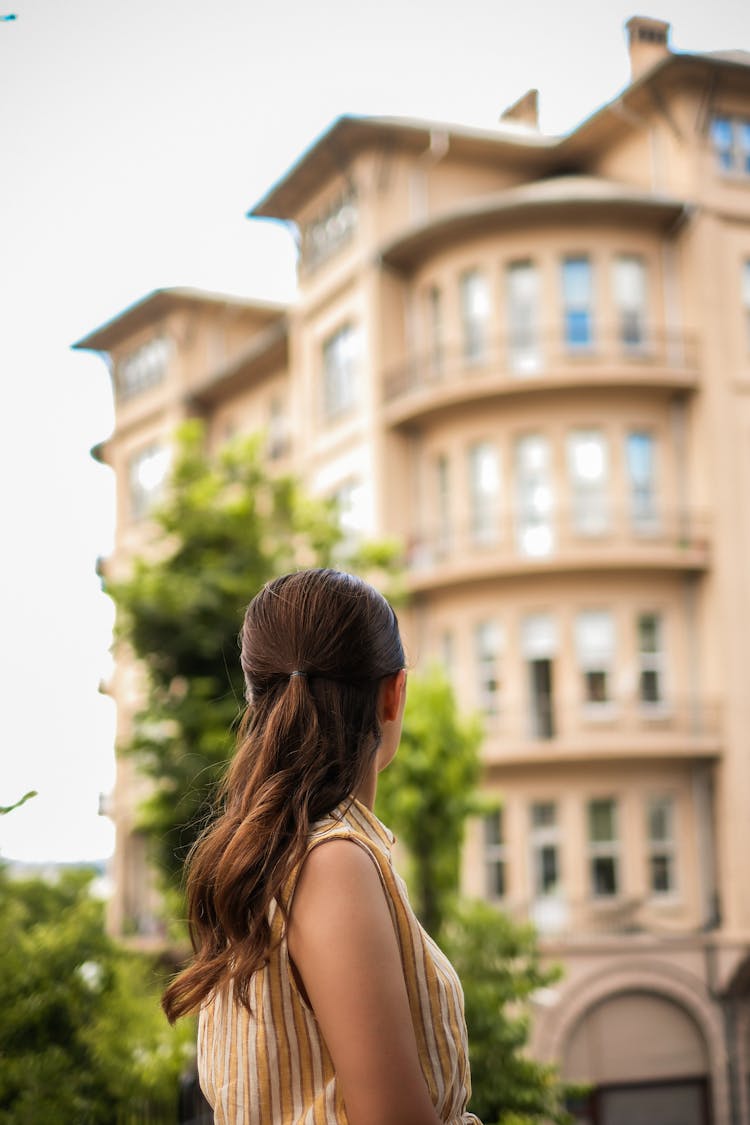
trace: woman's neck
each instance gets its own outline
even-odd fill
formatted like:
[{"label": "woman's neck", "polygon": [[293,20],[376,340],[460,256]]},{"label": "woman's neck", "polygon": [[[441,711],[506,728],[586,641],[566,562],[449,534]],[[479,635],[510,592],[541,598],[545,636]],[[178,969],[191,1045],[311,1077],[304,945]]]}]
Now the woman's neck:
[{"label": "woman's neck", "polygon": [[374,761],[369,772],[359,789],[355,794],[356,798],[371,811],[373,811],[376,796],[378,772],[376,763]]}]

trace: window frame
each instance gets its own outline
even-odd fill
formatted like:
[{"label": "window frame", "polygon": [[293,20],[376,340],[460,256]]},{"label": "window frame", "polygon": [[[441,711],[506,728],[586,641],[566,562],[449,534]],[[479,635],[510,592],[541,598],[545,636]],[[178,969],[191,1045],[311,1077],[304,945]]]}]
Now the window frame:
[{"label": "window frame", "polygon": [[[645,832],[647,853],[647,870],[649,895],[652,900],[660,902],[676,900],[679,896],[679,888],[677,854],[677,802],[673,794],[666,793],[650,794],[646,802]],[[658,803],[668,808],[669,833],[666,838],[656,838],[652,832],[652,815],[654,808]],[[658,890],[654,885],[653,860],[659,858],[666,859],[670,877],[668,889]]]},{"label": "window frame", "polygon": [[[562,884],[562,836],[559,819],[558,801],[552,800],[533,800],[529,806],[530,897],[534,903],[560,897]],[[554,883],[545,887],[546,877],[544,853],[551,851],[554,857]],[[552,822],[548,824],[535,824],[535,810],[544,808],[553,810]]]},{"label": "window frame", "polygon": [[[508,894],[508,849],[505,830],[505,809],[499,806],[483,815],[481,823],[482,827],[484,882],[484,892],[486,900],[493,903],[507,902]],[[496,873],[501,872],[500,881],[502,885],[501,894],[493,889],[497,884],[491,872]],[[491,834],[489,830],[491,821],[497,825],[497,832],[492,834],[494,838],[490,839]]]},{"label": "window frame", "polygon": [[[561,265],[562,327],[563,343],[567,352],[571,354],[578,354],[593,350],[595,343],[594,321],[595,301],[595,272],[591,256],[586,253],[569,253],[562,258]],[[570,294],[571,285],[569,279],[571,267],[585,264],[586,279],[585,283],[586,293],[583,300],[576,299]],[[571,318],[583,318],[579,323],[585,326],[585,339],[577,339],[581,327],[575,327]]]},{"label": "window frame", "polygon": [[[589,798],[586,805],[587,827],[587,853],[589,877],[588,882],[590,899],[596,903],[612,901],[622,897],[621,866],[621,846],[619,801],[615,796]],[[594,840],[592,818],[594,807],[598,805],[611,805],[613,833],[611,839],[601,840]],[[608,860],[612,862],[613,888],[610,892],[597,889],[596,865],[598,860]]]},{"label": "window frame", "polygon": [[[514,469],[515,528],[516,546],[519,553],[526,558],[548,557],[554,554],[556,546],[554,475],[552,468],[552,443],[546,434],[536,431],[516,436],[513,447]],[[544,452],[539,466],[530,465],[528,453],[524,454],[524,450],[530,450],[532,442],[536,442],[538,449]],[[546,494],[545,505],[541,505],[534,497],[541,491]],[[533,539],[540,539],[538,546],[533,546]]]},{"label": "window frame", "polygon": [[462,272],[459,278],[459,290],[463,362],[468,365],[479,366],[487,361],[489,342],[489,332],[491,312],[491,301],[489,280],[485,272],[476,266]]},{"label": "window frame", "polygon": [[[584,609],[577,612],[574,622],[577,658],[582,692],[582,707],[584,718],[597,718],[610,716],[616,705],[614,690],[614,672],[617,662],[617,632],[615,616],[611,609]],[[594,651],[594,646],[588,647],[584,635],[585,625],[590,625],[595,618],[608,621],[608,627],[611,637],[611,644],[602,646],[599,652]],[[604,675],[605,695],[603,699],[594,699],[589,697],[586,690],[587,676],[593,673]]]},{"label": "window frame", "polygon": [[114,368],[114,381],[117,400],[121,402],[127,401],[164,382],[166,378],[173,349],[171,337],[162,332],[143,342],[132,350],[115,361]]},{"label": "window frame", "polygon": [[[612,289],[617,318],[617,341],[620,348],[627,354],[642,354],[648,347],[648,268],[646,259],[642,254],[622,252],[615,255],[612,265]],[[639,300],[631,305],[620,300],[622,288],[628,288],[618,283],[618,272],[628,265],[635,265],[640,273],[640,289]],[[636,327],[636,338],[628,339],[628,317],[633,317],[633,323]]]},{"label": "window frame", "polygon": [[[715,170],[722,175],[740,178],[750,177],[750,119],[735,114],[722,113],[713,115],[709,127],[709,139],[711,144]],[[718,134],[725,125],[728,134],[725,141],[720,141]]]},{"label": "window frame", "polygon": [[[658,436],[651,430],[645,427],[630,427],[625,436],[625,465],[628,494],[628,513],[630,526],[633,532],[639,535],[657,535],[660,529],[658,482]],[[644,442],[649,450],[647,458],[649,471],[643,479],[637,471],[638,466],[638,456],[635,452],[635,442]]]},{"label": "window frame", "polygon": [[[322,386],[322,416],[325,424],[334,424],[354,412],[359,405],[360,393],[360,377],[362,350],[361,328],[354,319],[347,319],[323,339],[321,346]],[[340,356],[339,348],[344,352]]]},{"label": "window frame", "polygon": [[[517,377],[532,376],[541,371],[542,363],[540,328],[540,272],[538,264],[532,259],[519,259],[506,263],[505,268],[505,309],[507,332],[507,349],[509,370]],[[524,286],[514,285],[514,279],[525,276],[532,279],[529,291],[532,297],[524,299],[523,294],[517,291]]]},{"label": "window frame", "polygon": [[[663,713],[669,708],[666,686],[665,614],[658,610],[638,611],[636,619],[636,646],[638,662],[638,705],[641,712],[646,714]],[[657,624],[656,634],[657,642],[655,649],[651,651],[643,647],[641,630],[643,622],[652,618]],[[653,673],[659,686],[658,699],[644,699],[643,684],[643,675]]]},{"label": "window frame", "polygon": [[[571,529],[576,536],[591,538],[605,536],[610,530],[610,455],[608,435],[602,428],[590,426],[572,429],[567,433],[566,444]],[[577,471],[576,456],[577,447],[586,443],[599,445],[602,469],[601,476],[591,483]]]},{"label": "window frame", "polygon": [[[156,439],[138,447],[129,455],[127,464],[128,500],[128,514],[132,523],[137,523],[148,519],[154,507],[162,497],[165,484],[171,468],[172,454],[169,445],[163,440]],[[155,461],[161,459],[161,474],[151,487],[145,486],[138,476],[139,470],[143,468],[148,460]]]},{"label": "window frame", "polygon": [[[470,538],[473,545],[484,546],[497,544],[500,536],[500,518],[501,474],[500,453],[496,442],[484,439],[471,443],[467,453],[469,484],[469,498]],[[484,474],[482,459],[489,455],[487,463],[494,477],[494,483],[492,488],[481,487]]]},{"label": "window frame", "polygon": [[473,638],[478,708],[487,721],[497,721],[501,708],[501,664],[504,645],[504,638],[502,626],[495,617],[489,617],[477,622],[474,627]]}]

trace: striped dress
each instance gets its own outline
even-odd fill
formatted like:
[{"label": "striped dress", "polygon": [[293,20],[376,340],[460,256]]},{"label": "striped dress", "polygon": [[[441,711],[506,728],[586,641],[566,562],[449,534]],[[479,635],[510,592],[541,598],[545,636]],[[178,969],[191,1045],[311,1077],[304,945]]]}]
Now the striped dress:
[{"label": "striped dress", "polygon": [[[296,985],[283,935],[266,966],[254,973],[251,983],[252,1015],[234,999],[232,982],[209,997],[200,1010],[198,1033],[198,1069],[202,1089],[213,1108],[215,1125],[346,1125],[348,1119],[332,1063],[314,1015]],[[437,1113],[444,1125],[481,1125],[466,1109],[471,1087],[461,985],[449,961],[419,924],[408,901],[405,885],[393,869],[391,858],[392,834],[362,803],[346,801],[312,829],[308,850],[333,838],[348,838],[366,850],[375,862],[387,898],[399,942],[421,1065]],[[272,907],[271,922],[274,938],[284,931],[280,912]],[[291,902],[299,866],[283,891]]]}]

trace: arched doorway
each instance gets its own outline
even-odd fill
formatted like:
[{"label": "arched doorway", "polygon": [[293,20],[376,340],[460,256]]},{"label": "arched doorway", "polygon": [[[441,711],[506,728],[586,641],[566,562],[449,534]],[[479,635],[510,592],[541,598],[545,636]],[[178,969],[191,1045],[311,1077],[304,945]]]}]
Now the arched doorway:
[{"label": "arched doorway", "polygon": [[690,1014],[677,1002],[652,992],[634,990],[605,997],[587,1009],[579,1019],[568,1036],[562,1060],[562,1075],[568,1083],[590,1085],[590,1091],[577,1098],[571,1106],[579,1125],[709,1125],[711,1119],[709,1105],[709,1056],[702,1032]]}]

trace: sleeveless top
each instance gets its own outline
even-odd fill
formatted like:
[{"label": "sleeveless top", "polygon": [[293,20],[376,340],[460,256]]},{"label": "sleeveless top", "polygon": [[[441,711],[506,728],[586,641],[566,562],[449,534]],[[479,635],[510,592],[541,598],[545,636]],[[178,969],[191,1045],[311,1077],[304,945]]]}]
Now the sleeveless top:
[{"label": "sleeveless top", "polygon": [[[200,1009],[198,1026],[198,1069],[201,1087],[214,1112],[215,1125],[346,1125],[348,1120],[332,1062],[312,1011],[296,984],[288,952],[281,913],[273,903],[270,918],[273,938],[281,937],[265,965],[251,979],[252,1014],[234,999],[232,981],[209,996]],[[347,838],[361,847],[373,858],[383,886],[398,939],[421,1066],[438,1116],[445,1125],[482,1125],[466,1108],[471,1089],[462,988],[452,965],[420,925],[408,901],[405,885],[393,868],[390,851],[395,838],[370,810],[355,799],[341,803],[330,815],[312,827],[307,852],[330,839]],[[284,888],[284,901],[291,903],[301,862]]]}]

